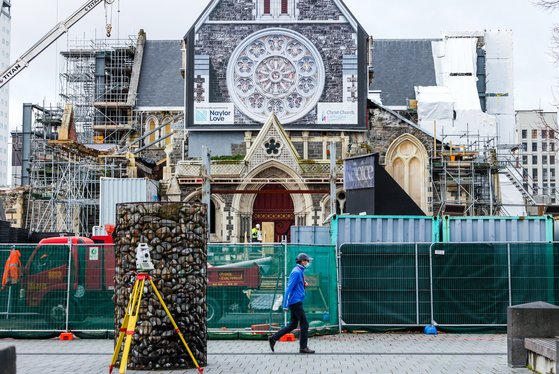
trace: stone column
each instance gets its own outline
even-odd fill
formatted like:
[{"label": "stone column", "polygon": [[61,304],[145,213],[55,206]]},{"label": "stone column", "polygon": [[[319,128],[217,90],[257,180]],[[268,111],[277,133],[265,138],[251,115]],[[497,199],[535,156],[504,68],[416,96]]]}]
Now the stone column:
[{"label": "stone column", "polygon": [[[207,364],[206,296],[207,277],[206,206],[202,204],[172,203],[160,203],[126,203],[117,205],[117,226],[114,234],[115,242],[116,271],[115,282],[115,332],[117,337],[136,276],[136,248],[139,243],[146,243],[150,248],[151,259],[156,269],[149,273],[200,366]],[[151,286],[147,281],[142,298],[136,329],[129,355],[128,368],[137,370],[156,369],[185,369],[194,367],[193,362],[179,338]]]}]

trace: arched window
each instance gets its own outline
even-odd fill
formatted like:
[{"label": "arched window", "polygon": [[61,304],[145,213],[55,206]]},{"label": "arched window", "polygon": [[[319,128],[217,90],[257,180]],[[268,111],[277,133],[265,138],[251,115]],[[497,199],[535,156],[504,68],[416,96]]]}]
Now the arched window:
[{"label": "arched window", "polygon": [[[163,123],[165,122],[169,122],[165,125],[164,130],[162,136],[165,136],[171,133],[172,129],[171,128],[171,117],[166,117],[163,119]],[[163,147],[169,144],[171,144],[172,136],[168,136],[170,137],[165,138],[164,144],[160,144],[161,147]]]},{"label": "arched window", "polygon": [[[153,117],[153,116],[148,119],[146,128],[147,132],[154,131],[157,125],[157,121],[156,117]],[[148,138],[149,143],[151,143],[155,141],[156,139],[156,134],[155,132],[151,134],[150,134]]]},{"label": "arched window", "polygon": [[264,9],[263,13],[266,15],[267,15],[271,14],[271,10],[270,1],[272,0],[264,0]]},{"label": "arched window", "polygon": [[429,208],[427,202],[427,195],[428,175],[427,171],[428,163],[428,159],[427,152],[424,145],[416,138],[408,134],[404,134],[391,143],[387,151],[386,156],[386,169],[394,179],[406,192],[424,212],[429,213]]}]

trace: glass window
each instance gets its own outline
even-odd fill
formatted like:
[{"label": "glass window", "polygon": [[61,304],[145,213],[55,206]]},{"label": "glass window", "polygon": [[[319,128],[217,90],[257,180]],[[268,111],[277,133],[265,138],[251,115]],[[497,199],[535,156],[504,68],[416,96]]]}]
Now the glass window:
[{"label": "glass window", "polygon": [[522,131],[522,139],[526,139],[527,137],[527,131],[528,130],[524,129]]},{"label": "glass window", "polygon": [[555,143],[551,142],[550,145],[550,150],[551,152],[555,152]]},{"label": "glass window", "polygon": [[547,142],[542,142],[542,151],[545,152],[547,151]]},{"label": "glass window", "polygon": [[538,143],[534,142],[532,144],[532,151],[535,152],[537,151],[537,144]]},{"label": "glass window", "polygon": [[550,155],[549,158],[549,163],[552,165],[556,164],[555,163],[555,157],[554,155]]},{"label": "glass window", "polygon": [[553,179],[555,176],[555,170],[554,168],[550,168],[550,175]]},{"label": "glass window", "polygon": [[533,168],[532,171],[532,177],[533,179],[537,179],[538,174],[538,170],[537,168]]},{"label": "glass window", "polygon": [[53,245],[44,245],[38,249],[33,258],[30,268],[30,272],[34,274],[53,269],[61,266],[66,264],[68,259],[68,253],[63,246]]},{"label": "glass window", "polygon": [[527,144],[528,143],[524,142],[522,144],[522,149],[523,151],[527,151],[528,147],[527,148]]},{"label": "glass window", "polygon": [[547,138],[548,131],[546,130],[541,130],[541,135],[543,139]]},{"label": "glass window", "polygon": [[281,14],[288,14],[288,0],[282,0],[281,3]]},{"label": "glass window", "polygon": [[532,138],[532,139],[536,139],[537,137],[537,129],[533,129],[531,134]]},{"label": "glass window", "polygon": [[542,157],[542,164],[547,164],[547,157],[548,156],[544,155]]},{"label": "glass window", "polygon": [[264,14],[271,14],[270,0],[264,0]]},{"label": "glass window", "polygon": [[527,164],[528,162],[528,157],[525,155],[523,155],[522,158],[522,162],[523,164]]},{"label": "glass window", "polygon": [[538,163],[537,156],[538,155],[532,155],[532,164],[536,164]]}]

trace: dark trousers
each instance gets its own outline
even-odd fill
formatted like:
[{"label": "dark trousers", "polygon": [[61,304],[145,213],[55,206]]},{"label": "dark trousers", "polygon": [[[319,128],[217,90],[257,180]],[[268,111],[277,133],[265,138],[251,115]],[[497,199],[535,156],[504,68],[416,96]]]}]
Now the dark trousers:
[{"label": "dark trousers", "polygon": [[308,338],[308,331],[309,325],[304,311],[302,302],[298,302],[289,306],[291,313],[291,320],[290,324],[285,327],[277,332],[271,337],[274,341],[278,341],[282,336],[294,330],[300,323],[300,349],[307,348]]}]

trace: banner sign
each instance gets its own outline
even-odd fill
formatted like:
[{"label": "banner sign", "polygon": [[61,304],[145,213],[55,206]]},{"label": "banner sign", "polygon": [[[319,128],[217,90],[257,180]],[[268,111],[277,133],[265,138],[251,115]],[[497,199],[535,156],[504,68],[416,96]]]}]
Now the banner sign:
[{"label": "banner sign", "polygon": [[356,124],[358,121],[358,107],[357,102],[353,103],[317,103],[317,124]]},{"label": "banner sign", "polygon": [[374,188],[375,172],[375,155],[367,155],[367,156],[352,158],[344,160],[344,187],[345,191],[359,189]]},{"label": "banner sign", "polygon": [[227,125],[234,124],[234,104],[230,103],[211,104],[209,103],[202,103],[200,104],[195,104],[194,111],[194,123],[204,125]]}]

